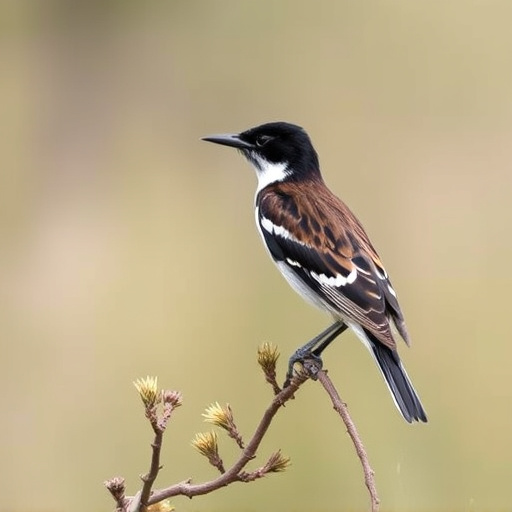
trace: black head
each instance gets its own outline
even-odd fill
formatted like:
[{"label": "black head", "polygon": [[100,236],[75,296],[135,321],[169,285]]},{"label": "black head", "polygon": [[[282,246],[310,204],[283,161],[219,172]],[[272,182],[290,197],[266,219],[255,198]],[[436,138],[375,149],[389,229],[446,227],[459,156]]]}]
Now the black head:
[{"label": "black head", "polygon": [[310,175],[319,175],[319,164],[317,154],[307,133],[299,126],[284,122],[272,122],[255,127],[238,134],[215,135],[202,138],[203,140],[238,148],[254,166],[258,174],[267,172],[270,167],[280,166],[284,168],[287,176],[291,179],[304,177]]}]

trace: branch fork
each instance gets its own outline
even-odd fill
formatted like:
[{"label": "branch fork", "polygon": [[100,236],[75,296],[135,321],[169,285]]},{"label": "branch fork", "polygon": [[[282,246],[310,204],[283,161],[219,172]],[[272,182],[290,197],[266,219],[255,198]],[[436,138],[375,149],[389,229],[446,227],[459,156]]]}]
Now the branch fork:
[{"label": "branch fork", "polygon": [[305,361],[302,369],[296,372],[288,386],[281,388],[277,382],[276,365],[279,355],[277,348],[265,342],[258,351],[258,362],[262,369],[266,380],[271,386],[274,393],[274,397],[264,413],[251,438],[246,444],[235,422],[233,411],[229,405],[222,406],[217,402],[209,406],[203,415],[205,421],[223,430],[236,444],[240,450],[240,456],[230,467],[226,468],[219,452],[216,432],[197,433],[191,444],[199,451],[220,474],[211,481],[195,484],[189,479],[159,490],[153,490],[153,486],[161,468],[160,456],[164,433],[175,409],[181,405],[181,393],[174,391],[158,391],[157,378],[153,376],[138,380],[134,383],[145,407],[145,414],[154,432],[151,461],[148,473],[141,476],[142,488],[134,497],[126,497],[125,481],[119,476],[104,482],[116,504],[116,512],[168,512],[173,510],[168,500],[172,497],[182,495],[190,498],[209,493],[236,482],[252,482],[272,473],[285,471],[291,461],[279,451],[273,452],[262,466],[252,471],[244,470],[248,463],[254,459],[261,442],[277,412],[292,398],[306,380],[310,379],[319,381],[331,399],[334,408],[343,421],[362,465],[365,481],[370,497],[372,512],[378,512],[380,503],[376,489],[374,473],[369,463],[367,454],[346,406],[341,399],[334,385],[319,363],[313,359]]}]

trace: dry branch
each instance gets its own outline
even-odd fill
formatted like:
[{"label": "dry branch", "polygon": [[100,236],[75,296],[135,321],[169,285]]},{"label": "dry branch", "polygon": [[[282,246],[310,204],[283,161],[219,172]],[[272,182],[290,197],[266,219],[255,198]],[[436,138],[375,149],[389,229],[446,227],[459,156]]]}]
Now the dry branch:
[{"label": "dry branch", "polygon": [[293,397],[303,383],[310,378],[319,380],[330,397],[334,408],[342,418],[362,465],[366,484],[370,495],[372,512],[379,512],[379,501],[375,484],[374,473],[369,463],[365,449],[347,409],[326,371],[309,361],[305,361],[304,370],[295,375],[288,386],[281,389],[276,380],[275,367],[279,354],[275,348],[267,344],[259,350],[258,360],[264,372],[266,380],[271,384],[275,394],[249,441],[245,445],[237,428],[229,405],[223,408],[217,403],[210,406],[205,415],[206,420],[224,429],[230,437],[234,439],[241,451],[237,460],[226,470],[217,450],[216,434],[198,434],[192,444],[222,473],[213,480],[195,484],[189,479],[159,490],[151,490],[161,468],[160,463],[160,456],[164,432],[173,410],[181,404],[181,394],[169,391],[156,392],[156,378],[141,379],[135,383],[146,409],[146,415],[153,429],[155,436],[152,445],[152,454],[149,472],[141,478],[143,482],[142,489],[133,497],[125,497],[124,479],[117,477],[105,482],[116,503],[116,512],[145,512],[172,497],[182,495],[191,498],[195,496],[207,494],[235,482],[250,482],[258,479],[269,473],[283,471],[290,461],[278,451],[272,454],[265,464],[254,471],[245,471],[247,464],[254,459],[261,442],[277,412]]},{"label": "dry branch", "polygon": [[320,370],[317,374],[318,379],[331,399],[334,408],[341,417],[347,429],[347,431],[354,445],[357,454],[362,465],[366,485],[370,495],[372,512],[378,512],[380,501],[377,493],[373,469],[371,468],[366,451],[353,421],[348,411],[347,405],[341,399],[334,385],[325,370]]}]

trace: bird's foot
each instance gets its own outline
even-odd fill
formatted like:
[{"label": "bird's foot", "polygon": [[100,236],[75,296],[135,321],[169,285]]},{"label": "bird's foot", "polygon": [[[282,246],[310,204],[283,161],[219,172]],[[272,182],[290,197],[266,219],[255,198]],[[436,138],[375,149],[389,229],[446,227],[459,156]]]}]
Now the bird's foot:
[{"label": "bird's foot", "polygon": [[303,370],[309,378],[316,380],[318,372],[322,369],[323,365],[321,357],[307,347],[301,347],[289,358],[288,369],[285,381],[283,387],[289,386],[294,375],[294,367],[296,363],[301,363]]}]

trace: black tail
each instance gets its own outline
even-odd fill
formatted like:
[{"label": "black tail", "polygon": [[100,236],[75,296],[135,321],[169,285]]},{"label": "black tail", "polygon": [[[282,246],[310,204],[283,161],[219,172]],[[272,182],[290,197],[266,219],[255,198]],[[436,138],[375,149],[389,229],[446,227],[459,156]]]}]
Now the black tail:
[{"label": "black tail", "polygon": [[371,349],[398,408],[407,422],[420,421],[427,422],[426,414],[418,397],[412,385],[396,351],[393,351],[374,338],[371,334],[366,331],[371,345]]}]

